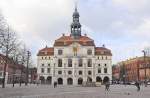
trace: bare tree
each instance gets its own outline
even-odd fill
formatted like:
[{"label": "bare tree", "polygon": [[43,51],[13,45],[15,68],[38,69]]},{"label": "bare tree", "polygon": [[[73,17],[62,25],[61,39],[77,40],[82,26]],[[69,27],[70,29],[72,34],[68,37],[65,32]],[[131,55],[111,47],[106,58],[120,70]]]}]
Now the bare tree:
[{"label": "bare tree", "polygon": [[19,44],[18,43],[16,33],[11,29],[10,28],[8,24],[3,25],[2,23],[3,26],[1,26],[0,37],[1,35],[0,41],[1,39],[0,44],[0,48],[1,46],[0,51],[0,52],[6,56],[4,67],[3,71],[3,75],[2,88],[5,88],[5,84],[6,70],[8,63],[8,59],[6,58],[8,58],[13,55],[13,54],[16,49],[16,46],[17,48]]}]

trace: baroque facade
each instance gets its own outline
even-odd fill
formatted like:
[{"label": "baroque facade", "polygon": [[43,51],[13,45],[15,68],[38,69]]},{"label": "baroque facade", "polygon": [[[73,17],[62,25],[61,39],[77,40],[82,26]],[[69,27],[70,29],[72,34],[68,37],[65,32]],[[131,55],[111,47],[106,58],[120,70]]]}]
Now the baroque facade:
[{"label": "baroque facade", "polygon": [[77,8],[75,8],[75,10],[73,14],[73,21],[70,27],[71,29],[71,33],[68,37],[64,34],[59,38],[55,40],[53,47],[46,47],[40,50],[39,51],[37,55],[37,68],[38,80],[40,80],[42,84],[43,83],[53,84],[55,81],[59,84],[66,85],[80,85],[86,81],[91,82],[106,82],[112,80],[112,55],[111,50],[107,49],[104,45],[101,47],[96,47],[93,39],[92,39],[86,35],[82,35],[81,30],[81,25],[79,21],[79,14],[77,10]]}]

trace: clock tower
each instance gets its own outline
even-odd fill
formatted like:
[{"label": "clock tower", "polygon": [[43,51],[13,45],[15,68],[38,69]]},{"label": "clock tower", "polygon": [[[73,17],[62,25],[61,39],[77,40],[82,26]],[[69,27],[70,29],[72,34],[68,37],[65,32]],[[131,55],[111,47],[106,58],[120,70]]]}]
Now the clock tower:
[{"label": "clock tower", "polygon": [[75,10],[73,14],[73,21],[71,25],[71,37],[75,39],[76,39],[80,38],[81,34],[81,25],[79,21],[79,18],[80,16],[77,10],[77,7],[75,7]]}]

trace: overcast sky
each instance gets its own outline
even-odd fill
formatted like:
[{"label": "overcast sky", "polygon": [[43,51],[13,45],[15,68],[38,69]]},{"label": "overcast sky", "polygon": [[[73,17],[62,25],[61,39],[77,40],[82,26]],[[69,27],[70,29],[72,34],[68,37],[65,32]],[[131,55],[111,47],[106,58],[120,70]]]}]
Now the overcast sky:
[{"label": "overcast sky", "polygon": [[80,21],[82,25],[82,34],[86,34],[95,40],[95,44],[98,46],[102,46],[104,43],[106,47],[112,50],[113,56],[113,63],[130,58],[143,55],[141,51],[146,47],[150,47],[150,5],[150,0],[0,0],[0,8],[2,13],[8,22],[14,30],[16,30],[21,40],[25,42],[32,52],[33,58],[36,64],[36,55],[39,49],[43,48],[47,45],[52,48],[54,40],[61,36],[63,32],[67,35],[71,34],[70,33],[70,25],[72,21],[72,14],[74,10],[75,2],[78,1],[78,10],[80,14]]}]

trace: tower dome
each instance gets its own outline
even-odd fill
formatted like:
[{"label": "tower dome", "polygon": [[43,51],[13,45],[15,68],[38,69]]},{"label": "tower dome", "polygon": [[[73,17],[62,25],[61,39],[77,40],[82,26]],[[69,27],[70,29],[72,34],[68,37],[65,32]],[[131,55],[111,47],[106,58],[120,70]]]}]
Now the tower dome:
[{"label": "tower dome", "polygon": [[79,21],[79,17],[80,17],[78,10],[77,12],[77,7],[75,7],[75,10],[72,16],[73,17],[73,21],[71,25],[71,35],[74,39],[78,39],[81,35],[81,25]]}]

